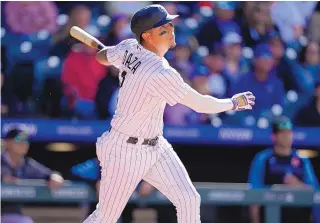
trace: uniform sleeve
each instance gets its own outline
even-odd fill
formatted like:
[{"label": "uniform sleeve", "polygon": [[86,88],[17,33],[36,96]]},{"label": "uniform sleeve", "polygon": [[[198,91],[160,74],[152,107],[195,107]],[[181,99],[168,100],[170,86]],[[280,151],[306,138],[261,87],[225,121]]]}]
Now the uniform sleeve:
[{"label": "uniform sleeve", "polygon": [[269,153],[265,151],[258,153],[254,158],[254,160],[252,161],[249,173],[249,178],[248,182],[250,185],[252,189],[256,189],[265,187],[264,183],[265,173],[265,167],[267,158]]},{"label": "uniform sleeve", "polygon": [[6,176],[4,175],[11,176],[12,174],[12,173],[8,167],[4,165],[1,165],[1,176]]},{"label": "uniform sleeve", "polygon": [[303,158],[302,160],[304,164],[304,183],[311,186],[315,189],[319,187],[319,185],[314,171],[311,163],[309,159],[307,158]]},{"label": "uniform sleeve", "polygon": [[192,88],[187,84],[185,83],[180,74],[176,71],[172,69],[164,69],[163,71],[153,77],[151,81],[149,82],[148,86],[150,91],[153,96],[159,97],[165,101],[171,106],[181,102],[190,90]]},{"label": "uniform sleeve", "polygon": [[30,172],[29,172],[27,177],[30,179],[49,179],[50,175],[54,173],[55,172],[48,168],[43,165],[32,159],[29,159],[28,162],[29,162],[28,164],[30,168]]},{"label": "uniform sleeve", "polygon": [[116,45],[109,48],[108,49],[106,52],[106,56],[109,63],[110,63],[114,66],[119,69],[123,60],[124,54],[124,49],[128,48],[131,43],[132,45],[133,41],[132,39],[128,39],[130,40],[125,40]]}]

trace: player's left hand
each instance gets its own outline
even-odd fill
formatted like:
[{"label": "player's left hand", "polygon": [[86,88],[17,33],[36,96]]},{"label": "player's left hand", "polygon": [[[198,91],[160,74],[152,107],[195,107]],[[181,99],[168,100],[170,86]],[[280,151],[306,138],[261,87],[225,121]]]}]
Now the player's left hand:
[{"label": "player's left hand", "polygon": [[255,97],[252,93],[252,92],[247,91],[249,92],[245,92],[234,95],[231,99],[234,105],[232,110],[240,111],[245,110],[251,110],[253,105],[255,104]]},{"label": "player's left hand", "polygon": [[311,187],[305,184],[296,177],[295,175],[291,174],[287,174],[286,176],[285,174],[284,180],[284,184],[285,184],[295,187],[305,189],[312,189]]},{"label": "player's left hand", "polygon": [[64,181],[63,177],[58,174],[52,174],[50,177],[50,179],[48,183],[48,187],[51,189],[55,190],[59,188],[63,185]]}]

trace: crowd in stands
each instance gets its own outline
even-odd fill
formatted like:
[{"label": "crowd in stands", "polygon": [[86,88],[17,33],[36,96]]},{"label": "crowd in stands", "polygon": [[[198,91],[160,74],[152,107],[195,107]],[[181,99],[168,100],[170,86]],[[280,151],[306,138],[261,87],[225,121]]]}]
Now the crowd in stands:
[{"label": "crowd in stands", "polygon": [[[240,113],[230,112],[214,115],[198,114],[183,105],[167,106],[164,118],[165,123],[175,125],[202,124],[209,123],[218,127],[221,123],[233,125],[268,127],[268,122],[276,116],[283,114],[292,118],[300,126],[320,126],[320,9],[320,3],[314,2],[160,2],[170,13],[181,15],[174,21],[177,47],[166,54],[167,60],[181,75],[186,82],[199,92],[221,98],[230,97],[234,94],[244,91],[252,91],[256,97],[256,104],[254,110]],[[95,59],[96,50],[79,43],[69,36],[70,27],[77,25],[101,40],[107,46],[114,45],[127,38],[133,38],[130,28],[130,18],[137,10],[146,5],[159,2],[45,2],[2,2],[1,45],[1,111],[3,116],[26,117],[93,119],[105,120],[110,119],[115,112],[119,87],[118,70],[114,67],[106,67],[98,63]]]}]

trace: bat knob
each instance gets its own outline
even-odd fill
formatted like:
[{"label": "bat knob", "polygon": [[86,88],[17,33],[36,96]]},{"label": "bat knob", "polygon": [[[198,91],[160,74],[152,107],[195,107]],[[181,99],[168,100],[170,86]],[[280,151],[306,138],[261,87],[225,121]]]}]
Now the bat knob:
[{"label": "bat knob", "polygon": [[98,44],[98,46],[97,46],[99,50],[101,50],[105,47],[104,46],[103,44]]}]

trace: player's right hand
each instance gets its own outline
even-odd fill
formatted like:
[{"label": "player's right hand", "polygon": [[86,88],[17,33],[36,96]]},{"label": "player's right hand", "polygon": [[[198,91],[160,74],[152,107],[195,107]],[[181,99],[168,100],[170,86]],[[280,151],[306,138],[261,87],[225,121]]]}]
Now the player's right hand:
[{"label": "player's right hand", "polygon": [[234,105],[232,110],[240,111],[245,110],[251,110],[253,105],[255,104],[255,97],[252,93],[252,92],[247,91],[249,92],[245,92],[234,95],[231,99]]}]

